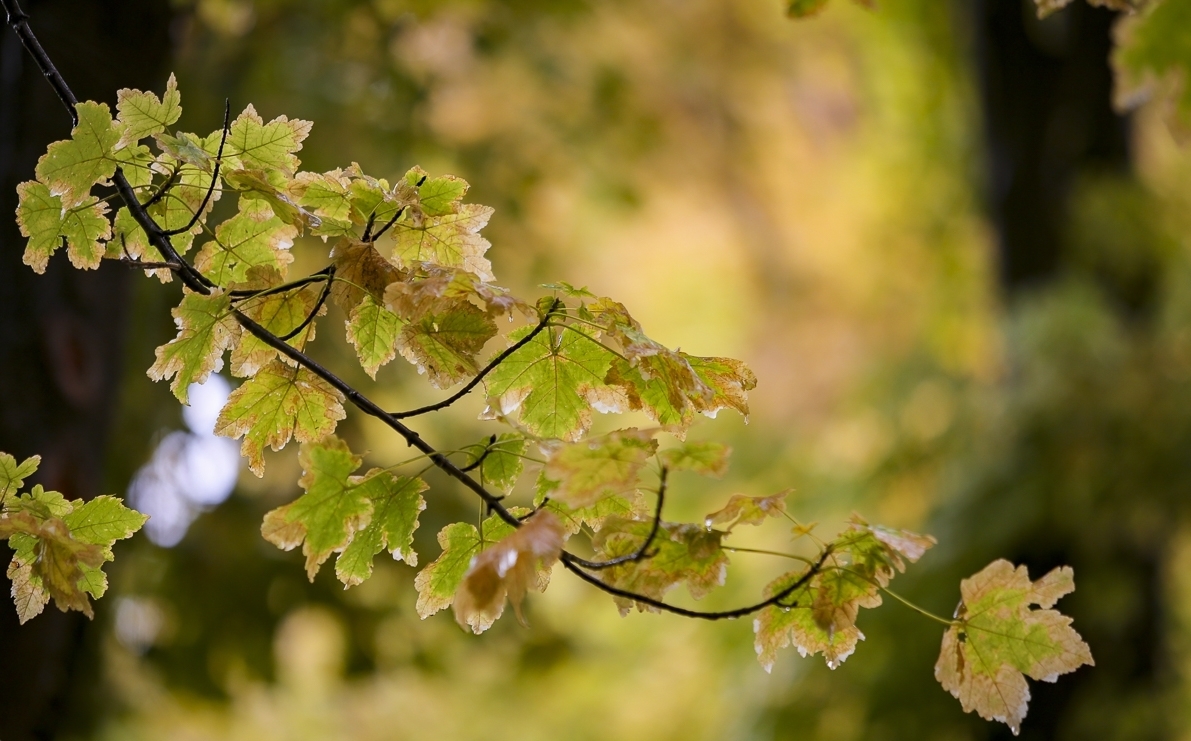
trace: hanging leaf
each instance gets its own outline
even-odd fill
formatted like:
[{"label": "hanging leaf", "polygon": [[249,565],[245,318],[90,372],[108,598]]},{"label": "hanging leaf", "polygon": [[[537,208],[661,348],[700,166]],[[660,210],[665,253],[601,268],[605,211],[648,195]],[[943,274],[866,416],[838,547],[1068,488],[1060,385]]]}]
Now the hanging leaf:
[{"label": "hanging leaf", "polygon": [[244,437],[241,452],[249,461],[249,469],[258,477],[263,475],[265,446],[278,452],[293,438],[301,442],[316,441],[332,433],[338,421],[345,417],[341,394],[307,369],[291,367],[280,360],[274,360],[232,393],[218,417],[215,429],[216,434],[234,438]]},{"label": "hanging leaf", "polygon": [[956,613],[956,622],[945,632],[935,674],[941,685],[960,701],[966,712],[976,711],[983,718],[1006,723],[1016,736],[1027,713],[1030,693],[1024,676],[1053,683],[1058,676],[1094,663],[1088,646],[1071,626],[1072,620],[1051,608],[1059,598],[1075,590],[1071,567],[1057,568],[1032,583],[1025,566],[1016,567],[1001,558],[961,583],[962,601]]},{"label": "hanging leaf", "polygon": [[588,507],[606,496],[621,494],[636,488],[641,470],[657,449],[657,443],[653,438],[654,432],[629,428],[579,442],[561,445],[550,454],[543,473],[549,479],[559,482],[559,486],[552,492],[551,497],[574,509]]},{"label": "hanging leaf", "polygon": [[559,558],[567,533],[554,514],[546,511],[540,511],[524,521],[520,527],[472,559],[453,600],[453,607],[457,623],[477,634],[486,630],[502,615],[506,599],[512,604],[519,621],[526,624],[519,605],[530,588],[543,592],[548,584],[550,569]]},{"label": "hanging leaf", "polygon": [[146,373],[154,382],[172,377],[171,390],[183,404],[188,404],[188,390],[191,384],[204,382],[212,372],[222,369],[222,354],[233,344],[240,329],[230,311],[230,298],[228,294],[217,292],[207,296],[186,291],[179,306],[172,311],[179,333],[177,337],[156,349],[156,361]]}]

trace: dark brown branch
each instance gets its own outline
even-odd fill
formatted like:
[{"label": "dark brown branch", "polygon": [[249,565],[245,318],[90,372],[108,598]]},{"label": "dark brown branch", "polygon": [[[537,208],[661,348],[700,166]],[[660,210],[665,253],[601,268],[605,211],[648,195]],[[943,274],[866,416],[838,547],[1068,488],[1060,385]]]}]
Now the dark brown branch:
[{"label": "dark brown branch", "polygon": [[[398,209],[390,220],[374,235],[370,238],[366,236],[364,237],[363,241],[374,242],[380,238],[388,229],[392,227],[405,210],[405,206],[398,208]],[[371,225],[370,221],[369,228]]]},{"label": "dark brown branch", "polygon": [[216,285],[180,257],[169,238],[141,205],[121,169],[117,167],[113,179],[118,192],[134,218],[146,233],[150,242],[168,262],[175,262],[179,264],[178,274],[183,283],[193,291],[207,296]]},{"label": "dark brown branch", "polygon": [[459,469],[464,472],[469,472],[479,467],[487,457],[492,450],[498,436],[494,434],[490,436],[489,440],[484,449],[475,461]]},{"label": "dark brown branch", "polygon": [[227,292],[233,301],[241,301],[255,298],[259,298],[296,289],[309,284],[326,280],[328,275],[332,272],[332,267],[328,266],[322,270],[299,279],[267,289],[244,289],[234,290]]},{"label": "dark brown branch", "polygon": [[142,204],[143,208],[147,209],[159,202],[173,186],[177,181],[180,175],[180,165],[176,165],[173,169],[169,176],[156,191],[151,198]]},{"label": "dark brown branch", "polygon": [[17,0],[0,0],[7,16],[6,21],[18,36],[22,44],[35,60],[39,68],[71,116],[73,125],[78,125],[78,115],[75,107],[78,101],[32,32],[27,22],[28,17],[21,8]]},{"label": "dark brown branch", "polygon": [[366,242],[370,242],[371,231],[374,225],[376,214],[375,208],[369,216],[363,232],[361,241]]},{"label": "dark brown branch", "polygon": [[219,180],[219,173],[222,161],[222,157],[227,137],[229,133],[230,117],[230,101],[225,98],[225,109],[221,139],[210,184],[200,206],[186,226],[179,229],[162,231],[167,237],[181,234],[190,231],[201,217],[211,199],[214,190]]},{"label": "dark brown branch", "polygon": [[409,411],[391,413],[395,419],[403,419],[443,409],[448,407],[473,390],[483,379],[487,375],[511,355],[531,341],[546,328],[551,317],[562,303],[559,299],[555,299],[549,310],[544,314],[538,324],[526,336],[507,348],[491,360],[476,376],[457,392],[445,400]]},{"label": "dark brown branch", "polygon": [[817,560],[805,573],[789,586],[765,600],[748,606],[724,611],[701,611],[674,606],[653,598],[647,597],[607,584],[594,575],[587,572],[577,563],[577,558],[568,552],[563,552],[560,559],[564,566],[583,580],[609,594],[634,601],[667,612],[686,617],[711,620],[731,619],[748,615],[758,611],[768,606],[780,604],[782,600],[805,585],[822,570],[823,565],[831,553],[831,548],[827,547]]},{"label": "dark brown branch", "polygon": [[600,562],[589,561],[575,556],[571,557],[574,563],[588,570],[600,570],[652,557],[656,552],[650,554],[649,550],[660,529],[662,511],[668,474],[668,470],[664,465],[661,470],[659,488],[657,493],[658,498],[651,529],[648,536],[638,549],[633,553]]}]

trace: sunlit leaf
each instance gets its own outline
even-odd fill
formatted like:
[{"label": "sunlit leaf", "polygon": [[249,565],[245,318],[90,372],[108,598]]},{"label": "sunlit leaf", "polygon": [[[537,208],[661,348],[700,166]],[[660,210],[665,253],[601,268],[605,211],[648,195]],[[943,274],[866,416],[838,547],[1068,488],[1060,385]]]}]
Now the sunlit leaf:
[{"label": "sunlit leaf", "polygon": [[[487,392],[496,411],[507,416],[516,414],[527,430],[536,435],[573,441],[579,438],[591,425],[591,410],[620,411],[625,405],[623,394],[603,382],[615,356],[597,343],[576,332],[557,329],[542,332],[512,354],[485,378]],[[530,332],[528,327],[510,333],[509,342],[516,342]]]},{"label": "sunlit leaf", "polygon": [[119,147],[124,147],[137,142],[142,139],[162,132],[177,121],[181,114],[180,98],[175,77],[172,73],[167,82],[165,94],[159,99],[155,93],[129,89],[122,89],[117,92],[117,122],[120,130]]},{"label": "sunlit leaf", "polygon": [[15,495],[23,484],[25,479],[35,473],[40,464],[40,456],[31,456],[18,464],[15,458],[7,453],[0,452],[0,506],[10,496]]},{"label": "sunlit leaf", "polygon": [[783,516],[787,510],[785,501],[788,491],[784,491],[778,494],[767,497],[756,497],[739,494],[733,494],[723,508],[707,516],[705,522],[707,526],[726,525],[729,532],[737,525],[758,525],[770,518]]},{"label": "sunlit leaf", "polygon": [[216,434],[234,438],[244,437],[241,452],[249,461],[249,469],[258,476],[263,476],[265,446],[277,452],[293,438],[301,442],[316,441],[332,433],[338,421],[345,417],[341,394],[323,380],[304,368],[291,367],[280,360],[274,360],[232,392],[226,405],[220,413],[215,428]]},{"label": "sunlit leaf", "polygon": [[412,213],[404,216],[390,229],[395,241],[393,256],[398,265],[404,267],[423,262],[462,269],[476,274],[486,281],[494,280],[490,262],[483,256],[491,244],[478,233],[488,222],[493,212],[492,208],[475,204],[463,204],[453,213],[435,216]]},{"label": "sunlit leaf", "polygon": [[311,122],[279,116],[266,124],[251,104],[231,123],[225,153],[238,169],[252,169],[277,170],[292,176],[299,168],[299,160],[293,153],[301,149],[301,143],[308,135],[312,126]]},{"label": "sunlit leaf", "polygon": [[47,186],[34,180],[18,184],[17,189],[19,204],[17,210],[17,223],[21,234],[29,239],[24,252],[23,262],[39,274],[44,273],[50,257],[62,245],[62,223],[64,213],[61,198],[52,194]]},{"label": "sunlit leaf", "polygon": [[[723,585],[729,560],[721,545],[724,532],[707,529],[700,525],[663,522],[657,535],[650,545],[651,556],[598,571],[605,583],[647,597],[660,600],[675,586],[685,584],[692,597],[699,599],[715,587]],[[597,560],[608,560],[636,553],[645,542],[652,527],[652,522],[609,519],[593,539]],[[644,603],[616,596],[615,601],[622,614],[627,614],[635,603],[639,611],[652,611],[656,609]]]},{"label": "sunlit leaf", "polygon": [[424,373],[435,388],[445,388],[476,375],[479,369],[477,357],[486,342],[497,334],[496,326],[486,313],[469,303],[458,302],[440,313],[429,314],[404,325],[396,341],[401,355],[415,365],[420,373]]},{"label": "sunlit leaf", "polygon": [[371,501],[373,509],[371,522],[356,534],[336,562],[336,575],[347,587],[359,584],[371,576],[374,557],[385,549],[395,558],[413,566],[417,566],[418,558],[412,546],[414,532],[419,525],[418,516],[427,506],[420,493],[429,488],[421,479],[395,475],[377,468],[369,472],[364,491]]},{"label": "sunlit leaf", "polygon": [[544,470],[544,476],[560,483],[550,496],[571,508],[578,509],[590,506],[605,496],[621,494],[637,487],[641,470],[657,449],[657,441],[652,438],[656,431],[630,428],[598,437],[562,445],[551,452]]},{"label": "sunlit leaf", "polygon": [[298,233],[295,227],[282,222],[264,202],[241,199],[239,213],[215,227],[215,240],[207,242],[196,257],[195,266],[219,286],[247,280],[249,269],[256,267],[272,267],[284,276],[288,265],[293,259],[290,250]]},{"label": "sunlit leaf", "polygon": [[475,554],[483,547],[499,540],[512,532],[514,528],[493,514],[482,523],[483,539],[474,525],[462,521],[448,525],[439,532],[437,538],[439,545],[443,550],[439,557],[420,571],[415,580],[415,586],[419,596],[416,605],[417,614],[424,619],[451,605]]},{"label": "sunlit leaf", "polygon": [[526,448],[526,439],[518,433],[502,433],[490,442],[486,442],[470,446],[465,450],[471,457],[468,467],[476,465],[477,477],[482,485],[487,488],[507,492],[511,490],[522,473]]},{"label": "sunlit leaf", "polygon": [[352,311],[347,322],[347,338],[352,345],[364,370],[374,379],[377,370],[396,356],[398,336],[402,329],[403,323],[395,314],[376,302],[371,295],[365,294],[362,300]]},{"label": "sunlit leaf", "polygon": [[[1071,626],[1072,620],[1051,608],[1059,598],[1075,590],[1071,567],[1057,568],[1032,583],[1025,566],[1016,567],[1002,558],[961,583],[962,602],[956,613],[957,622],[945,632],[934,674],[943,687],[960,700],[965,712],[976,711],[981,717],[1006,723],[1016,736],[1027,713],[1030,695],[1025,676],[1054,683],[1058,676],[1094,663],[1088,646]],[[1034,605],[1044,609],[1030,609]]]},{"label": "sunlit leaf", "polygon": [[86,200],[92,186],[111,177],[117,165],[110,155],[121,135],[113,122],[108,105],[89,101],[76,104],[78,123],[72,130],[71,139],[53,143],[39,160],[36,169],[37,180],[46,185],[52,194],[61,197],[63,205],[68,209]]},{"label": "sunlit leaf", "polygon": [[179,333],[177,337],[156,349],[156,361],[146,373],[154,381],[172,377],[171,390],[182,403],[187,404],[189,384],[204,382],[212,372],[217,372],[222,366],[222,353],[234,343],[240,329],[230,311],[230,295],[217,292],[207,296],[187,291],[178,307],[172,311]]}]

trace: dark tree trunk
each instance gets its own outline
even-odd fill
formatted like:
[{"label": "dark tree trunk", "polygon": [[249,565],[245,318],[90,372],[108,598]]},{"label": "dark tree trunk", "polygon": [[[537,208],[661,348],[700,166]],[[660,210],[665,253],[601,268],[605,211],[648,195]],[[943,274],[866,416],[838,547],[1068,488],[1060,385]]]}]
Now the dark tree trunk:
[{"label": "dark tree trunk", "polygon": [[[0,35],[0,449],[19,457],[40,453],[43,465],[35,481],[73,498],[89,498],[99,493],[108,429],[119,385],[128,275],[112,264],[90,273],[73,270],[61,253],[53,258],[45,275],[39,277],[21,263],[24,241],[13,222],[17,182],[32,179],[35,165],[49,142],[69,137],[70,118],[10,29]],[[169,4],[163,0],[26,0],[24,7],[34,31],[80,100],[101,100],[114,107],[117,88],[161,89],[169,50]],[[24,626],[19,626],[12,604],[0,605],[0,653],[4,666],[0,683],[0,740],[15,741],[53,736],[63,716],[64,692],[87,621],[76,613],[64,614],[52,607]]]}]

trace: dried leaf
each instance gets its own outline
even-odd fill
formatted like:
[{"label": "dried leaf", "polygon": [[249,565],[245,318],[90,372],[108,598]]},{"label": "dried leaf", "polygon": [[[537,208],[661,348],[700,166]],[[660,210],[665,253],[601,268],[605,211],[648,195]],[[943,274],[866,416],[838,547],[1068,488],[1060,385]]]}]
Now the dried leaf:
[{"label": "dried leaf", "polygon": [[578,509],[590,506],[606,496],[621,494],[636,489],[641,470],[657,449],[657,442],[653,438],[654,432],[629,428],[598,437],[559,446],[551,452],[544,470],[544,476],[560,484],[550,496],[571,508]]}]

